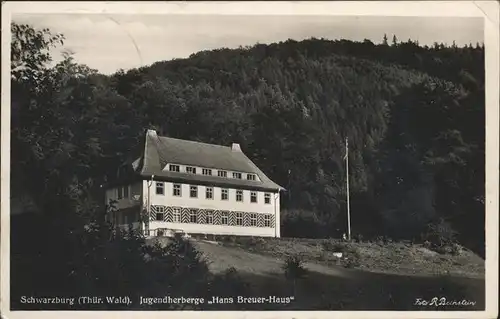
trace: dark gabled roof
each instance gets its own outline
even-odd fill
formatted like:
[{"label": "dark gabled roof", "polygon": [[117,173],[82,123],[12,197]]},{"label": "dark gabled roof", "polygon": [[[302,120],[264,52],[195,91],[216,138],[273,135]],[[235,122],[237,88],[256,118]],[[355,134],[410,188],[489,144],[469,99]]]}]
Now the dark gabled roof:
[{"label": "dark gabled roof", "polygon": [[[275,183],[270,179],[243,153],[237,144],[230,147],[159,136],[152,130],[148,130],[146,135],[143,155],[132,164],[134,171],[144,177],[150,177],[154,175],[156,179],[184,182],[198,182],[209,185],[209,184],[232,187],[246,187],[251,189],[280,190],[284,188]],[[253,181],[202,175],[165,171],[163,169],[167,163],[196,166],[200,167],[256,174],[260,179],[260,181]]]}]

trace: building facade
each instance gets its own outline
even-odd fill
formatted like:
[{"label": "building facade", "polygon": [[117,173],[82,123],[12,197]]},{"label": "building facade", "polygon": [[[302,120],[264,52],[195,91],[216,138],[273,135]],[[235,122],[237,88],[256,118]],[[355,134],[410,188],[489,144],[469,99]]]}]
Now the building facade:
[{"label": "building facade", "polygon": [[280,237],[280,192],[283,188],[268,178],[242,151],[238,143],[229,147],[176,139],[158,136],[154,130],[147,130],[144,149],[140,157],[128,165],[124,166],[116,182],[109,184],[106,190],[106,203],[115,202],[115,210],[111,212],[108,217],[117,227],[131,227],[142,230],[148,235],[154,236],[167,230],[181,230],[189,234],[203,234]]}]

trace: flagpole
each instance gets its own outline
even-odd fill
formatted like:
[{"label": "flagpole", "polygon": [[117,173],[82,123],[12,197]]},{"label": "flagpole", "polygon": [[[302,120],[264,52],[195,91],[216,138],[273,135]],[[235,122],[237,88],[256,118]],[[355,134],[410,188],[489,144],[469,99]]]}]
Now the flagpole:
[{"label": "flagpole", "polygon": [[349,188],[349,169],[348,150],[348,139],[346,136],[346,157],[345,155],[346,163],[346,179],[347,199],[347,212],[348,232],[348,239],[350,242],[351,238],[351,234],[350,215],[350,207]]}]

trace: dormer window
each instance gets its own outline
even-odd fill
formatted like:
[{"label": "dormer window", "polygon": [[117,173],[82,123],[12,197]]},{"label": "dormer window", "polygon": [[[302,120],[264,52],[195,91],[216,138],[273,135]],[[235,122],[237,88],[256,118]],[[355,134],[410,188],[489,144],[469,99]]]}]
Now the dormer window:
[{"label": "dormer window", "polygon": [[196,169],[195,167],[187,166],[186,168],[186,172],[192,174],[196,174]]},{"label": "dormer window", "polygon": [[170,164],[169,167],[169,171],[174,172],[180,172],[180,166],[178,165]]},{"label": "dormer window", "polygon": [[242,174],[237,172],[233,172],[232,175],[233,178],[238,179],[242,179]]},{"label": "dormer window", "polygon": [[212,170],[210,169],[202,169],[202,175],[204,175],[211,176],[212,174]]},{"label": "dormer window", "polygon": [[226,178],[227,176],[227,171],[219,170],[218,173],[218,177],[222,177]]},{"label": "dormer window", "polygon": [[253,174],[247,174],[247,180],[255,181],[256,180],[256,176]]}]

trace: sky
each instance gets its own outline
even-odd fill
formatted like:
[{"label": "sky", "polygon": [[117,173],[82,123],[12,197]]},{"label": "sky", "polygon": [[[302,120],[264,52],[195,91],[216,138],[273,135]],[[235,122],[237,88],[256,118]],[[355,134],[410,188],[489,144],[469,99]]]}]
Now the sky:
[{"label": "sky", "polygon": [[111,14],[17,14],[12,16],[12,22],[29,24],[36,28],[49,28],[52,32],[64,34],[66,40],[63,47],[53,52],[56,61],[60,60],[62,50],[67,50],[73,53],[74,59],[104,74],[111,74],[120,69],[129,69],[149,65],[158,61],[185,58],[196,52],[220,48],[233,48],[261,43],[265,44],[293,39],[298,41],[312,37],[331,39],[345,39],[357,41],[368,39],[376,43],[381,42],[385,33],[391,41],[393,34],[403,41],[409,39],[418,40],[421,45],[431,45],[435,42],[462,45],[482,43],[484,39],[483,22],[481,18],[456,17],[399,17],[377,16],[322,16],[306,15],[302,16],[278,15],[195,15],[161,14],[153,15]]}]

